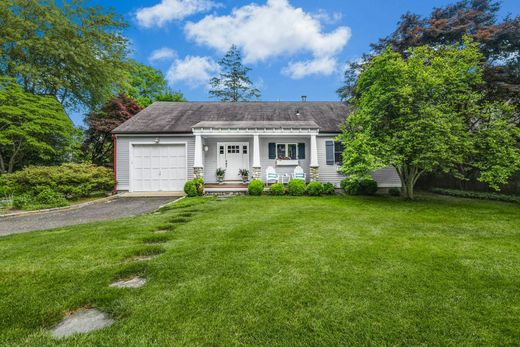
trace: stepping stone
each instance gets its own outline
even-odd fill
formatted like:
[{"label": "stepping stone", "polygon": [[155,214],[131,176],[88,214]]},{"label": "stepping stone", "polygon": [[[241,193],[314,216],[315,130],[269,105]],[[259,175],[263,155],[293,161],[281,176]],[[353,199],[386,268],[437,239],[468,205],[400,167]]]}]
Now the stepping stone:
[{"label": "stepping stone", "polygon": [[137,277],[132,278],[127,280],[123,280],[110,284],[110,287],[121,288],[138,288],[142,286],[146,283],[146,279],[138,277]]},{"label": "stepping stone", "polygon": [[147,261],[152,259],[156,257],[156,255],[151,255],[149,256],[135,256],[131,258],[131,260],[136,261]]},{"label": "stepping stone", "polygon": [[66,318],[53,329],[51,331],[53,338],[59,338],[68,337],[68,336],[79,333],[86,333],[104,328],[112,325],[115,321],[108,316],[107,314],[96,309],[87,309],[72,314]]}]

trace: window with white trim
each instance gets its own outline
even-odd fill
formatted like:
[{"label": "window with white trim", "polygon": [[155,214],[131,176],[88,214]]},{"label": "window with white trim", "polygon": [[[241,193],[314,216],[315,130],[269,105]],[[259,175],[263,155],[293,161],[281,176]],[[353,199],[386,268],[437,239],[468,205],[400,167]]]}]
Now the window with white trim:
[{"label": "window with white trim", "polygon": [[291,159],[294,160],[299,159],[298,150],[298,144],[296,143],[277,143],[276,146],[276,158],[282,160],[287,160]]}]

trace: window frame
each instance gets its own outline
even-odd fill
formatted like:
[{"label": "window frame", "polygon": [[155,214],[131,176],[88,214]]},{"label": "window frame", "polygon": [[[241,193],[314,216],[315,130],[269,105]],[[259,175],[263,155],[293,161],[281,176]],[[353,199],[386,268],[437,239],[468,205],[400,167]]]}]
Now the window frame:
[{"label": "window frame", "polygon": [[[275,156],[276,160],[300,160],[300,156],[298,143],[275,143]],[[280,159],[278,153],[278,146],[280,145],[284,145],[285,149],[285,157],[290,157],[288,156],[289,152],[289,145],[295,145],[296,157],[295,159],[288,158],[290,159]]]},{"label": "window frame", "polygon": [[[344,146],[342,145],[340,141],[333,141],[333,149],[334,161],[334,165],[340,166],[343,165],[343,161],[342,154],[344,150]],[[340,153],[340,161],[336,161],[336,154]],[[340,152],[337,152],[337,145],[338,145],[342,147]]]}]

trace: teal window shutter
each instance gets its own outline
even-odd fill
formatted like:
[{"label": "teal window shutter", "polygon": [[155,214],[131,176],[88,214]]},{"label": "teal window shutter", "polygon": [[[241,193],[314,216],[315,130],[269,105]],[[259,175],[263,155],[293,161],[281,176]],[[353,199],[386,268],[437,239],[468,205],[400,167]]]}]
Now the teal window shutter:
[{"label": "teal window shutter", "polygon": [[305,143],[298,143],[298,159],[305,159]]},{"label": "teal window shutter", "polygon": [[268,158],[271,159],[276,159],[276,144],[274,143],[268,143]]},{"label": "teal window shutter", "polygon": [[334,165],[334,142],[332,141],[325,141],[326,149],[326,164],[329,165]]}]

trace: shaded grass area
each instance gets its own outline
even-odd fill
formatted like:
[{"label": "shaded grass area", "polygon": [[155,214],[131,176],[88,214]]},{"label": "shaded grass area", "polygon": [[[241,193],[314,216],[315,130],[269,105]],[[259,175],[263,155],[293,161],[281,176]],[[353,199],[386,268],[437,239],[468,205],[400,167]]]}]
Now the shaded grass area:
[{"label": "shaded grass area", "polygon": [[[417,345],[514,345],[520,338],[520,208],[513,204],[424,195],[416,203],[385,197],[237,197],[220,201],[204,198],[185,199],[162,209],[160,213],[131,218],[0,238],[0,345],[68,346],[215,345]],[[80,307],[97,307],[118,319],[114,325],[106,329],[57,341],[51,338],[46,330],[61,320],[64,314]],[[107,287],[114,279],[129,277],[136,274],[145,277],[148,284],[134,291]],[[129,256],[151,254],[157,257],[145,262],[131,262]],[[153,231],[172,225],[167,234],[153,235]],[[166,241],[156,245],[145,243],[156,238]]]}]

